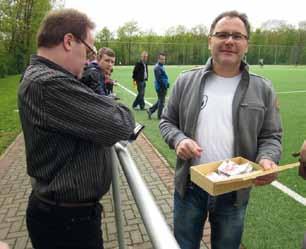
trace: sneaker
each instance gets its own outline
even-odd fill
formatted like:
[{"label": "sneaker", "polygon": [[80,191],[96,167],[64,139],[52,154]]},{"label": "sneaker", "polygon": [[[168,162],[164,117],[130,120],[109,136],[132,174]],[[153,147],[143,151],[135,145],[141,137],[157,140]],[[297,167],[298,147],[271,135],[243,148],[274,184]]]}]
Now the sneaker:
[{"label": "sneaker", "polygon": [[143,111],[146,110],[148,110],[144,107],[143,107],[139,109]]},{"label": "sneaker", "polygon": [[148,118],[151,119],[152,112],[151,114],[150,110],[146,110],[147,114],[148,114]]}]

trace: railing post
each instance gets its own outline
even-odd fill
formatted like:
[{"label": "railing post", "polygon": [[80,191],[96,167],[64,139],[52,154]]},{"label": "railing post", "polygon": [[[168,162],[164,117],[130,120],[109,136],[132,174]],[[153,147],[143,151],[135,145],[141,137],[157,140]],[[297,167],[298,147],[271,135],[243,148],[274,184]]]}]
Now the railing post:
[{"label": "railing post", "polygon": [[121,207],[120,188],[119,181],[120,177],[119,172],[119,163],[117,155],[114,147],[112,147],[111,150],[112,161],[113,165],[112,172],[112,190],[114,205],[115,218],[117,234],[119,249],[125,249],[124,233],[123,216],[122,218]]},{"label": "railing post", "polygon": [[143,220],[147,231],[153,245],[155,249],[180,249],[171,231],[159,209],[155,202],[153,197],[151,193],[148,189],[137,168],[135,164],[127,150],[122,144],[116,142],[115,147],[120,164],[125,175],[131,191]]}]

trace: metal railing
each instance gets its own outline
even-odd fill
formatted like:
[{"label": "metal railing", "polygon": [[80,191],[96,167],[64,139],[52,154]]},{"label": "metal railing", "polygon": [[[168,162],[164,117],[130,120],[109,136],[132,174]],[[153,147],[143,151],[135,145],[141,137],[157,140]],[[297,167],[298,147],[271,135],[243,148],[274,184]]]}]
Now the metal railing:
[{"label": "metal railing", "polygon": [[119,249],[125,249],[124,232],[123,220],[121,210],[121,203],[119,185],[119,170],[118,166],[121,165],[123,171],[140,213],[149,236],[155,249],[180,249],[169,227],[155,202],[151,193],[147,187],[138,170],[127,149],[120,143],[116,143],[112,151],[112,158],[114,163],[113,172],[113,182],[112,184],[115,214],[117,233],[119,245]]}]

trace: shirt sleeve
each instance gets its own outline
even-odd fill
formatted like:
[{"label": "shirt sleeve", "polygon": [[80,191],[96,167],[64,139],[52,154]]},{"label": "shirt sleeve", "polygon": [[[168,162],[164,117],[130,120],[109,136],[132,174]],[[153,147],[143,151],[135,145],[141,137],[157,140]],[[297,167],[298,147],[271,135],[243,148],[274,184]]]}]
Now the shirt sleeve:
[{"label": "shirt sleeve", "polygon": [[128,108],[116,102],[112,99],[106,96],[102,96],[88,91],[76,80],[73,82],[68,82],[64,78],[62,82],[55,80],[49,83],[44,91],[44,107],[47,125],[56,132],[61,132],[71,134],[75,136],[108,146],[112,145],[121,140],[127,140],[131,135],[135,126],[134,118]]}]

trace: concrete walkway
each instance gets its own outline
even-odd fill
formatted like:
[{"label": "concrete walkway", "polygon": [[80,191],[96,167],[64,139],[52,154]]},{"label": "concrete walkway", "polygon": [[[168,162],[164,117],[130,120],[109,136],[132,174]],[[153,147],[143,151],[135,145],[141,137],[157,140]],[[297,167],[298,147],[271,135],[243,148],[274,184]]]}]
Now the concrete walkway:
[{"label": "concrete walkway", "polygon": [[[11,249],[31,249],[32,246],[29,240],[25,222],[25,213],[28,196],[31,191],[30,180],[26,173],[25,157],[23,136],[19,135],[13,143],[0,158],[0,240],[9,244]],[[166,161],[142,134],[133,144],[129,146],[129,150],[142,176],[153,195],[165,218],[168,224],[172,226],[173,174]],[[153,248],[138,210],[126,180],[121,170],[120,175],[120,187],[122,202],[122,210],[124,221],[125,241],[129,248],[142,249],[146,249]],[[105,249],[113,249],[118,248],[112,196],[111,192],[104,196],[102,202],[105,212],[103,220],[103,234]],[[200,248],[210,248],[209,239],[209,227],[204,232],[204,240]]]}]

